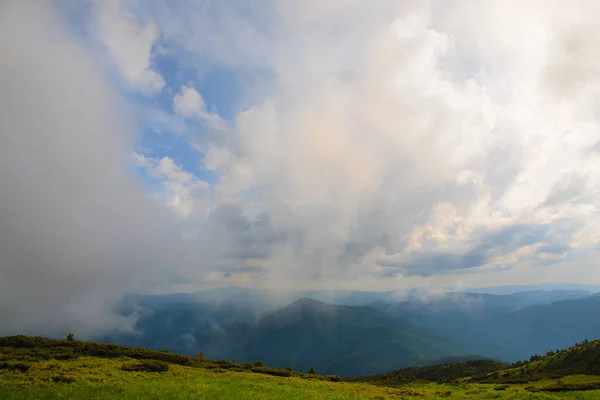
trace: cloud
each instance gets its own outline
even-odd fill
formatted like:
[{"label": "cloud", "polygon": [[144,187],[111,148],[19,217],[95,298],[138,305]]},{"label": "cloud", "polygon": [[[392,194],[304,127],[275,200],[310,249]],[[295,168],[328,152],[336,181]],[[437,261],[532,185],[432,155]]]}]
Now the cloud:
[{"label": "cloud", "polygon": [[[554,70],[569,68],[568,83],[595,81],[595,64],[586,51],[565,50],[565,42],[581,40],[569,37],[582,28],[586,33],[583,48],[593,48],[600,40],[598,32],[572,8],[556,3],[540,12],[541,4],[530,5],[515,17],[514,5],[498,2],[472,10],[462,1],[437,13],[438,2],[420,6],[383,2],[367,11],[360,2],[348,4],[342,12],[330,5],[309,6],[298,2],[283,2],[270,11],[254,11],[245,18],[228,7],[223,9],[233,22],[243,17],[244,30],[254,33],[234,39],[255,41],[248,46],[265,51],[264,68],[276,71],[263,100],[237,114],[230,142],[208,149],[204,165],[221,175],[214,187],[215,199],[239,199],[249,214],[256,210],[267,214],[273,230],[286,238],[271,243],[265,263],[274,281],[299,278],[325,280],[352,279],[379,269],[370,263],[377,252],[405,259],[406,274],[459,273],[470,268],[527,267],[536,247],[564,240],[570,248],[579,233],[563,235],[550,227],[565,219],[586,219],[596,207],[598,181],[597,156],[590,151],[597,142],[598,120],[593,111],[594,97],[573,97],[567,103],[553,94],[566,84],[556,80]],[[256,60],[252,55],[231,45],[228,53],[213,52],[215,61],[228,64],[232,58]],[[591,249],[599,234],[595,231],[577,250]],[[265,31],[258,28],[266,14],[271,24]],[[577,229],[593,230],[590,219]],[[188,26],[191,39],[201,31]],[[184,40],[190,52],[198,43]],[[575,172],[581,177],[566,185]]]},{"label": "cloud", "polygon": [[205,102],[199,93],[193,88],[185,86],[182,86],[181,91],[173,96],[173,108],[176,113],[187,118],[196,118],[203,121],[210,126],[214,128],[223,128],[224,122],[217,113],[209,112],[207,111]]},{"label": "cloud", "polygon": [[153,281],[153,273],[166,265],[165,255],[170,252],[170,226],[164,212],[150,199],[129,166],[136,130],[133,121],[122,116],[126,108],[93,58],[65,33],[64,22],[48,2],[4,2],[0,8],[0,95],[0,232],[0,304],[1,334],[38,334],[61,335],[71,330],[82,336],[114,329],[127,329],[133,321],[117,316],[112,309],[122,292],[140,290],[139,281],[145,275],[150,286]]},{"label": "cloud", "polygon": [[[433,250],[429,247],[414,250],[410,253],[390,256],[385,254],[377,264],[383,267],[392,268],[403,275],[417,274],[426,276],[437,273],[455,273],[465,270],[485,267],[492,268],[500,266],[506,268],[530,258],[534,255],[528,249],[536,246],[558,237],[549,234],[550,225],[526,224],[516,224],[487,231],[480,229],[469,237],[468,249],[461,251]],[[542,246],[536,253],[548,252],[549,246]],[[561,239],[570,240],[568,236],[562,234]]]},{"label": "cloud", "polygon": [[172,159],[168,157],[163,157],[159,160],[146,157],[140,154],[134,153],[133,156],[134,164],[145,169],[153,178],[162,181],[165,188],[167,197],[166,203],[175,213],[182,217],[188,217],[193,213],[196,205],[195,202],[208,189],[209,185],[188,172],[184,171],[180,166],[176,165]]},{"label": "cloud", "polygon": [[112,58],[120,74],[131,87],[146,95],[150,95],[161,91],[165,84],[163,77],[152,66],[152,52],[154,44],[159,37],[159,29],[153,22],[141,23],[127,8],[123,0],[97,0],[97,14],[98,36]]},{"label": "cloud", "polygon": [[[63,20],[42,3],[2,5],[1,116],[0,232],[7,240],[2,251],[2,318],[23,332],[43,325],[57,331],[76,322],[87,328],[126,326],[128,322],[110,317],[111,300],[124,291],[178,290],[167,283],[188,281],[191,287],[234,284],[262,287],[387,289],[428,285],[467,286],[575,279],[594,281],[600,241],[600,171],[597,61],[593,51],[600,41],[594,12],[582,12],[594,2],[532,2],[524,6],[499,0],[480,5],[467,2],[328,1],[180,2],[130,0],[97,2],[92,9],[99,29],[88,32],[106,46],[106,50],[123,80],[111,81],[100,56],[64,31]],[[222,68],[245,84],[230,101],[239,107],[226,122],[210,106],[216,93],[227,99],[217,78],[209,91],[202,86]],[[199,152],[170,145],[169,132],[189,141]],[[159,39],[161,64],[152,62]],[[52,310],[70,310],[58,319]],[[137,166],[142,178],[136,177],[130,164]]]}]

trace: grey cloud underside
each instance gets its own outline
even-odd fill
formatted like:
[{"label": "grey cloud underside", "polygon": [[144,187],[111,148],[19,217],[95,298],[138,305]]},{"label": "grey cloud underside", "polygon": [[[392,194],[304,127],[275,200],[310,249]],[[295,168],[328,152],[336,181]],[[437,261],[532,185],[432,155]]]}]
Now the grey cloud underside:
[{"label": "grey cloud underside", "polygon": [[[415,252],[409,260],[401,262],[381,261],[377,263],[388,270],[380,272],[380,276],[413,275],[430,276],[434,274],[456,273],[463,270],[485,266],[489,262],[498,256],[511,254],[526,246],[540,245],[530,259],[537,264],[547,265],[558,261],[542,259],[536,259],[535,254],[563,255],[572,249],[568,244],[572,239],[572,234],[582,227],[578,220],[557,221],[553,225],[519,224],[489,231],[474,232],[472,249],[464,253],[455,253]],[[268,221],[268,217],[264,216],[257,221],[250,221],[239,214],[240,208],[229,206],[217,211],[219,222],[226,218],[229,222],[220,226],[228,226],[232,231],[228,235],[238,238],[234,247],[236,251],[227,255],[242,262],[247,259],[265,259],[271,254],[272,248],[281,245],[287,245],[297,248],[305,248],[306,234],[286,232],[276,232]],[[349,240],[339,249],[333,262],[340,265],[351,265],[358,262],[377,246],[386,244],[386,231],[383,218],[379,227],[365,225],[363,230],[358,229],[354,241]],[[266,272],[265,268],[253,267],[241,267],[225,266],[217,269],[227,276],[248,272],[259,274]],[[313,252],[301,254],[303,261],[311,260],[318,265],[323,254],[313,248]],[[307,276],[318,277],[320,272],[318,267],[315,271],[308,266],[302,270]]]},{"label": "grey cloud underside", "polygon": [[[383,276],[394,276],[398,274],[429,276],[436,273],[454,273],[467,269],[482,267],[500,255],[509,255],[526,246],[540,245],[530,257],[531,261],[538,265],[548,265],[562,260],[549,260],[536,257],[543,254],[562,255],[570,251],[571,247],[567,244],[572,240],[571,235],[577,231],[577,221],[558,221],[553,225],[519,224],[487,232],[475,232],[472,248],[468,251],[463,253],[442,252],[438,253],[425,252],[421,254],[417,253],[407,261],[397,262],[393,261],[381,261],[377,264],[387,269],[382,272]],[[505,264],[503,268],[510,266]]]}]

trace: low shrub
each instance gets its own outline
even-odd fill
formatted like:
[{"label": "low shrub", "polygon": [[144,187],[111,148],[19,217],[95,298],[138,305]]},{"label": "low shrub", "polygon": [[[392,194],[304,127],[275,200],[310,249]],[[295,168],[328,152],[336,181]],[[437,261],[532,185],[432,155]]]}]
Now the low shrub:
[{"label": "low shrub", "polygon": [[600,389],[600,383],[594,382],[592,383],[568,384],[555,384],[550,386],[526,388],[529,392],[560,392],[579,391],[596,390]]},{"label": "low shrub", "polygon": [[148,360],[142,362],[128,363],[124,364],[121,369],[124,371],[137,372],[167,372],[169,369],[169,364],[160,361],[152,360]]},{"label": "low shrub", "polygon": [[0,370],[16,370],[21,372],[25,372],[29,370],[30,369],[30,365],[29,364],[19,363],[10,363],[2,362],[4,363],[0,363]]},{"label": "low shrub", "polygon": [[58,376],[54,376],[50,379],[54,382],[67,383],[73,383],[77,380],[74,377],[62,375],[56,375]]},{"label": "low shrub", "polygon": [[251,369],[252,372],[264,374],[269,375],[284,377],[289,377],[293,374],[289,371],[276,369],[272,368],[262,367],[255,367]]}]

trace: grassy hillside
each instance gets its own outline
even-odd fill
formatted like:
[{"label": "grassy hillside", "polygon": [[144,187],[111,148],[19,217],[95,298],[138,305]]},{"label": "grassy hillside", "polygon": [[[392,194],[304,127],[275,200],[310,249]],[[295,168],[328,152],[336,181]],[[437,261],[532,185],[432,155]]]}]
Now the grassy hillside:
[{"label": "grassy hillside", "polygon": [[[340,382],[330,377],[276,370],[264,367],[257,368],[232,362],[196,359],[175,354],[96,343],[63,340],[59,341],[19,336],[0,339],[0,398],[8,400],[19,399],[176,399],[192,398],[203,399],[308,399],[318,400],[340,399],[425,399],[573,399],[599,399],[600,390],[563,393],[548,391],[558,383],[546,380],[527,385],[505,385],[474,383],[451,384],[415,383],[393,388],[361,383]],[[575,376],[562,379],[568,384],[594,383],[593,377]]]},{"label": "grassy hillside", "polygon": [[579,391],[600,389],[600,340],[590,342],[585,341],[568,349],[548,352],[545,356],[534,355],[528,360],[518,362],[510,366],[506,364],[492,360],[472,360],[460,363],[446,363],[422,367],[413,367],[392,371],[385,374],[353,378],[354,381],[369,382],[379,385],[394,387],[404,386],[408,383],[425,381],[441,383],[466,384],[475,382],[490,384],[525,384],[529,391],[536,391],[540,390],[539,382],[554,382],[550,385],[541,385],[545,391]]},{"label": "grassy hillside", "polygon": [[517,383],[521,382],[560,378],[571,375],[600,375],[600,340],[590,342],[586,341],[585,342],[566,349],[548,352],[545,356],[534,355],[529,360],[515,363],[512,368],[486,375],[473,378],[473,380],[484,382],[496,382]]},{"label": "grassy hillside", "polygon": [[392,371],[384,374],[357,378],[356,381],[373,382],[387,386],[398,386],[417,381],[426,381],[442,383],[448,383],[464,377],[481,376],[487,376],[488,373],[507,369],[507,365],[499,361],[483,360],[471,360],[460,363],[444,363],[435,365],[420,367],[411,367]]},{"label": "grassy hillside", "polygon": [[112,344],[80,341],[73,338],[65,340],[57,340],[40,337],[19,336],[0,337],[0,369],[27,369],[28,363],[43,360],[75,360],[83,356],[88,356],[104,358],[125,358],[147,362],[157,366],[169,364],[213,370],[228,370],[240,372],[251,372],[260,374],[289,377],[296,376],[311,379],[335,381],[341,381],[340,377],[332,375],[303,374],[299,372],[295,372],[290,368],[277,369],[267,367],[259,359],[254,363],[240,363],[224,360],[207,360],[201,355],[196,358],[185,355],[171,353],[167,351],[157,351],[141,348],[134,348]]}]

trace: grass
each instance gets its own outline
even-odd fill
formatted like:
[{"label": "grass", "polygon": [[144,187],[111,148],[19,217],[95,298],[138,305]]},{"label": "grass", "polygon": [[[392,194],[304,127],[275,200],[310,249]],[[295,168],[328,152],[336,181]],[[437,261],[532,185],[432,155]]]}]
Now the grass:
[{"label": "grass", "polygon": [[364,383],[333,382],[299,377],[282,377],[246,372],[199,368],[170,364],[167,372],[143,372],[122,370],[123,365],[138,361],[127,357],[105,358],[87,356],[69,360],[42,360],[30,363],[30,368],[25,371],[7,368],[0,370],[0,398],[8,400],[17,399],[231,399],[239,400],[248,399],[411,399],[600,399],[600,390],[557,392],[531,391],[559,385],[587,384],[600,382],[600,377],[584,376],[567,377],[557,381],[540,381],[529,385],[463,384],[453,385],[429,383],[425,384],[412,383],[398,388],[390,388]]},{"label": "grass", "polygon": [[473,381],[489,383],[516,383],[539,380],[550,379],[558,379],[565,376],[578,375],[600,375],[600,340],[596,340],[591,342],[586,341],[566,349],[549,352],[546,356],[534,356],[531,361],[525,363],[515,364],[509,368],[474,377]]},{"label": "grass", "polygon": [[[236,399],[312,399],[317,400],[340,399],[424,399],[600,399],[600,375],[574,375],[513,383],[503,382],[475,382],[469,378],[459,379],[453,383],[416,382],[386,386],[384,382],[341,382],[339,377],[302,373],[285,369],[281,370],[267,367],[261,363],[245,364],[222,360],[206,360],[202,357],[194,358],[167,352],[92,342],[83,342],[75,340],[54,340],[37,337],[16,336],[0,338],[0,400],[25,399]],[[588,360],[590,353],[578,351],[580,358]],[[564,353],[569,366],[575,365],[573,357],[567,357]],[[531,374],[539,379],[542,373]]]}]

